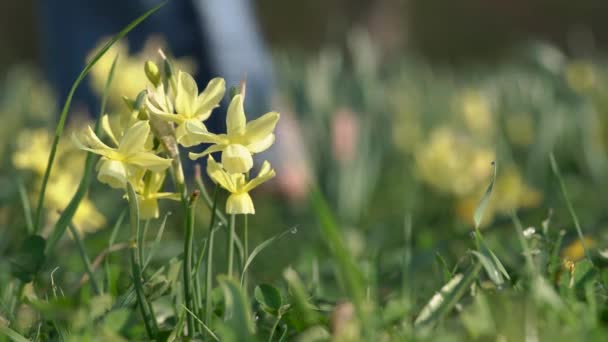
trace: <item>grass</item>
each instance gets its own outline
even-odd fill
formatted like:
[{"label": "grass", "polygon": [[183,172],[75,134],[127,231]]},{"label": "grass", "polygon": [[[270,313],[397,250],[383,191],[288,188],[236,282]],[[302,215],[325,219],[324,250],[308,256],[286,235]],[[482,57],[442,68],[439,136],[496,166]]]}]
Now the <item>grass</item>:
[{"label": "grass", "polygon": [[[302,128],[304,141],[312,141],[310,166],[314,184],[308,189],[307,201],[292,202],[260,192],[251,192],[257,214],[244,216],[227,213],[224,204],[229,193],[203,176],[200,165],[193,170],[182,164],[172,126],[152,123],[157,145],[165,149],[158,154],[174,156],[171,170],[180,201],[162,203],[160,218],[143,219],[144,198],[137,184],[127,184],[125,197],[92,180],[95,158],[89,154],[74,194],[61,208],[52,208],[50,181],[69,168],[55,162],[74,91],[111,45],[160,7],[154,8],[130,24],[96,54],[77,79],[64,106],[49,151],[49,159],[38,178],[17,167],[5,166],[18,181],[4,181],[1,199],[7,222],[0,248],[0,340],[122,340],[315,341],[492,340],[605,340],[608,336],[608,264],[605,249],[605,203],[601,186],[603,140],[589,142],[595,125],[578,125],[572,111],[601,126],[607,110],[601,72],[594,89],[582,88],[565,63],[561,73],[553,74],[540,61],[517,57],[495,70],[479,69],[427,72],[431,67],[413,57],[379,70],[339,64],[330,52],[308,63],[278,58],[285,97],[291,99],[297,112],[311,114],[295,118]],[[108,222],[97,232],[82,231],[75,222],[88,194],[103,211]],[[176,87],[174,66],[165,58],[160,78],[167,87]],[[106,96],[114,73],[120,72],[120,58],[115,58],[106,84]],[[39,184],[36,211],[30,210],[31,192]],[[145,113],[141,99],[133,102],[138,115]],[[356,135],[351,146],[339,144],[349,140],[348,134]],[[604,64],[595,61],[589,66],[603,71]],[[60,211],[58,218],[50,219],[54,209]],[[99,113],[105,113],[107,96]],[[358,43],[358,50],[372,46]],[[344,103],[353,108],[339,110]],[[344,127],[356,128],[344,134]],[[148,230],[157,232],[149,239]]]}]

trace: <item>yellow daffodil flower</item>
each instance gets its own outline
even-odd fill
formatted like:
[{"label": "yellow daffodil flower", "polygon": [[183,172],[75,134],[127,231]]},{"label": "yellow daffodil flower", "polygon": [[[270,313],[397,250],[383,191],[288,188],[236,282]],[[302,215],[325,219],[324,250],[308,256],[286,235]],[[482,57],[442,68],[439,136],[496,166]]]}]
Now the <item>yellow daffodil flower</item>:
[{"label": "yellow daffodil flower", "polygon": [[238,173],[229,173],[209,155],[207,167],[207,172],[211,179],[222,187],[230,192],[226,205],[226,212],[229,214],[255,214],[255,209],[251,198],[249,192],[256,187],[269,180],[275,176],[275,171],[271,167],[270,163],[265,160],[257,176],[253,179],[246,181],[244,174]]},{"label": "yellow daffodil flower", "polygon": [[167,192],[160,192],[166,176],[166,172],[149,172],[144,177],[137,188],[137,195],[139,203],[139,210],[141,219],[150,219],[159,217],[158,199],[163,199],[180,200],[179,194]]},{"label": "yellow daffodil flower", "polygon": [[126,187],[127,181],[134,178],[142,170],[147,169],[156,172],[161,172],[170,166],[172,160],[162,158],[147,150],[145,146],[147,140],[150,132],[150,127],[148,121],[139,121],[129,128],[120,139],[117,148],[109,147],[100,140],[89,126],[82,136],[82,141],[75,135],[73,135],[73,141],[79,148],[102,156],[98,165],[98,179],[114,188],[122,188]]},{"label": "yellow daffodil flower", "polygon": [[180,71],[178,74],[174,104],[171,103],[170,97],[165,94],[164,87],[161,85],[155,89],[148,91],[148,95],[146,99],[146,105],[149,111],[158,117],[169,122],[173,122],[177,125],[175,134],[177,142],[186,147],[197,145],[200,142],[194,138],[186,128],[186,124],[196,127],[197,131],[207,132],[206,126],[202,122],[209,118],[213,109],[219,106],[219,104],[225,93],[225,81],[221,78],[215,78],[210,81],[202,93],[199,94],[197,85],[192,76],[185,72]]},{"label": "yellow daffodil flower", "polygon": [[280,113],[270,112],[265,114],[259,118],[247,123],[243,106],[243,95],[235,95],[229,106],[226,119],[227,129],[227,134],[214,134],[202,129],[198,126],[193,124],[187,124],[186,126],[190,133],[196,137],[199,143],[211,143],[211,146],[201,153],[190,153],[189,157],[194,160],[213,152],[222,151],[221,161],[226,171],[230,173],[243,173],[247,172],[252,168],[253,164],[252,154],[261,152],[267,149],[273,144],[275,137],[273,132],[280,117]]}]

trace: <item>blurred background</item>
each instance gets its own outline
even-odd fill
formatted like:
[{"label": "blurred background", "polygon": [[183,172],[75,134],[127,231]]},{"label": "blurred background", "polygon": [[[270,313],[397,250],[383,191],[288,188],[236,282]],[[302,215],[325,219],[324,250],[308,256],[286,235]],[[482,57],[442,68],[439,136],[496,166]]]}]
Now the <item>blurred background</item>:
[{"label": "blurred background", "polygon": [[[317,183],[331,203],[353,253],[365,263],[384,287],[397,286],[400,276],[394,269],[401,261],[404,244],[404,222],[412,222],[415,266],[421,275],[416,285],[425,294],[436,290],[425,286],[425,279],[437,280],[438,255],[453,265],[470,245],[473,212],[492,177],[491,161],[498,161],[496,188],[482,224],[507,265],[517,264],[504,252],[516,245],[508,213],[518,210],[525,225],[538,228],[551,217],[553,233],[570,243],[576,237],[548,162],[549,153],[554,150],[580,218],[593,246],[604,246],[607,203],[601,190],[607,185],[608,71],[604,54],[608,39],[607,2],[598,0],[568,1],[406,0],[206,1],[206,6],[174,0],[110,52],[120,52],[120,59],[109,111],[121,106],[120,95],[134,96],[144,80],[143,62],[162,45],[187,70],[196,70],[201,87],[211,75],[224,75],[233,86],[246,75],[251,89],[250,117],[274,109],[283,114],[275,148],[268,154],[279,174],[273,185],[255,194],[257,213],[251,220],[253,245],[295,226],[293,233],[262,254],[252,269],[257,280],[272,281],[291,263],[306,275],[321,267],[321,275],[332,278],[332,264],[318,263],[326,251],[306,202],[307,182]],[[71,12],[52,1],[0,1],[0,94],[2,179],[0,255],[9,251],[22,234],[23,219],[11,213],[21,212],[14,175],[20,171],[24,182],[33,194],[46,162],[51,134],[66,93],[90,53],[106,36],[116,32],[156,1],[132,1],[140,5],[115,9],[107,1],[97,9],[93,2],[63,1]],[[115,204],[122,195],[95,184],[78,217],[92,250],[99,253],[122,206]],[[77,97],[71,127],[78,127],[93,113],[113,55],[100,62]],[[64,171],[84,156],[71,154],[68,138],[57,168],[57,192],[49,191],[49,205],[58,211],[67,204],[78,180],[78,170]],[[172,228],[163,254],[156,256],[159,263],[179,253],[181,232]],[[82,269],[76,257],[59,273],[74,282]],[[575,259],[583,256],[577,245],[563,251]],[[106,23],[101,30],[86,29],[86,23]],[[168,202],[161,211],[176,209]],[[201,208],[201,223],[209,213]],[[80,6],[87,15],[78,20]]]}]

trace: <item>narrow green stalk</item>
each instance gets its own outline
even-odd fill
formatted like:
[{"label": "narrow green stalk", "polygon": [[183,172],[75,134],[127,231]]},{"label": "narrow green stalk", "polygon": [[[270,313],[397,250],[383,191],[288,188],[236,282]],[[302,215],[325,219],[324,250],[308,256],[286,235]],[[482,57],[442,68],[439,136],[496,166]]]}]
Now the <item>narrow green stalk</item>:
[{"label": "narrow green stalk", "polygon": [[138,304],[140,308],[149,339],[154,340],[157,335],[158,328],[151,304],[149,302],[145,296],[142,281],[143,277],[141,269],[141,260],[139,260],[138,246],[136,240],[140,230],[139,223],[139,212],[137,196],[131,183],[127,182],[127,193],[129,202],[130,214],[131,236],[130,248],[131,254],[132,273]]},{"label": "narrow green stalk", "polygon": [[137,236],[138,255],[140,263],[144,262],[146,260],[145,257],[144,252],[145,238],[146,238],[150,220],[146,220],[144,224],[144,228],[139,230]]},{"label": "narrow green stalk", "polygon": [[517,215],[514,209],[511,213],[511,217],[518,234],[517,234],[525,256],[528,271],[531,275],[536,274],[536,268],[533,259],[532,252],[524,235],[524,231],[523,226]]},{"label": "narrow green stalk", "polygon": [[78,247],[79,253],[83,262],[85,269],[89,276],[91,285],[93,290],[96,295],[101,295],[101,290],[99,286],[95,277],[94,272],[91,265],[89,257],[88,257],[84,243],[80,236],[80,235],[76,228],[70,223],[69,228],[74,240],[76,241]]},{"label": "narrow green stalk", "polygon": [[41,222],[46,190],[55,158],[59,141],[63,131],[74,94],[79,85],[84,79],[91,69],[97,62],[107,51],[112,45],[125,36],[149,16],[165,5],[167,1],[163,1],[158,5],[149,10],[126,26],[98,51],[80,73],[70,89],[62,110],[59,121],[57,125],[46,168],[43,178],[37,205],[34,227],[35,232],[39,231]]},{"label": "narrow green stalk", "polygon": [[21,177],[17,177],[17,182],[19,194],[22,204],[28,234],[34,234],[34,228],[31,209],[29,200],[27,195],[27,191]]},{"label": "narrow green stalk", "polygon": [[[112,230],[108,244],[108,251],[112,250],[112,248],[115,242],[119,229],[122,225],[126,213],[127,212],[123,210],[115,224]],[[106,275],[106,291],[115,296],[115,294],[112,288],[112,284],[114,283],[111,278],[110,263],[111,254],[108,254],[104,261],[104,267]]]},{"label": "narrow green stalk", "polygon": [[556,161],[553,152],[550,155],[550,162],[552,170],[557,178],[560,186],[560,189],[565,201],[569,212],[572,218],[579,238],[582,246],[584,250],[586,257],[591,264],[594,265],[592,258],[586,245],[584,237],[580,223],[575,211],[569,198],[568,192],[560,172],[558,165]]},{"label": "narrow green stalk", "polygon": [[404,232],[404,246],[405,248],[403,261],[402,288],[402,294],[404,298],[408,300],[408,303],[411,303],[411,287],[410,282],[413,280],[410,278],[411,274],[412,246],[412,216],[410,212],[408,212],[405,217]]},{"label": "narrow green stalk", "polygon": [[205,289],[205,313],[203,317],[205,324],[210,325],[211,321],[212,303],[211,297],[212,295],[213,259],[213,255],[214,239],[215,231],[214,229],[217,205],[218,199],[219,187],[217,184],[214,191],[213,203],[211,213],[210,223],[209,228],[208,245],[207,252],[207,257]]},{"label": "narrow green stalk", "polygon": [[229,277],[233,277],[234,252],[234,247],[235,225],[235,220],[236,222],[235,214],[231,214],[230,219],[230,227],[228,239],[227,244],[228,242],[227,254],[228,252],[228,258],[227,274]]},{"label": "narrow green stalk", "polygon": [[[248,236],[248,215],[246,214],[242,216],[244,216],[244,228],[243,235],[244,245],[243,260],[247,261],[249,257]],[[243,288],[246,294],[247,294],[247,277],[245,273],[243,275],[244,280],[243,283]]]},{"label": "narrow green stalk", "polygon": [[[199,194],[197,190],[192,195],[188,203],[186,213],[186,233],[184,243],[184,254],[183,273],[185,305],[190,311],[198,312],[196,307],[198,306],[196,302],[193,298],[193,289],[192,264],[193,258],[192,254],[194,234],[194,222],[195,204]],[[192,315],[188,315],[187,320],[188,333],[192,338],[196,330],[195,325],[195,321]]]}]

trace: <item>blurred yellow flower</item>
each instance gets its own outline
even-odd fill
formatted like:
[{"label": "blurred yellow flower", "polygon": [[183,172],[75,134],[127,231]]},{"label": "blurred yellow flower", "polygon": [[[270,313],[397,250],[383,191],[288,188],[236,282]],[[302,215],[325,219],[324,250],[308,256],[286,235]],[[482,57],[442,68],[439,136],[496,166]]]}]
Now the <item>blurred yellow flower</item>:
[{"label": "blurred yellow flower", "polygon": [[466,135],[459,135],[449,127],[440,127],[433,131],[428,142],[420,144],[415,152],[415,167],[420,178],[427,183],[438,190],[460,196],[466,195],[486,184],[491,171],[489,165],[494,159],[493,151],[475,144]]},{"label": "blurred yellow flower", "polygon": [[230,173],[226,172],[221,164],[218,163],[209,155],[207,167],[207,172],[211,179],[225,189],[230,192],[226,205],[226,212],[229,214],[255,214],[255,209],[251,198],[249,194],[251,190],[274,177],[276,173],[271,167],[269,162],[265,161],[262,165],[256,177],[246,182],[245,174],[237,173]]},{"label": "blurred yellow flower", "polygon": [[[142,89],[145,89],[148,82],[143,66],[147,60],[153,57],[157,52],[159,48],[163,48],[166,44],[162,40],[155,37],[150,37],[146,41],[142,50],[138,53],[130,53],[128,45],[125,41],[119,41],[112,45],[109,49],[98,61],[93,67],[90,72],[91,85],[94,91],[99,95],[103,94],[108,75],[115,57],[119,56],[116,64],[113,81],[108,94],[108,99],[113,108],[120,105],[123,97],[135,98]],[[194,71],[193,63],[186,59],[182,58],[174,61],[175,65],[181,70]],[[88,57],[91,58],[108,40],[104,39],[93,49]]]},{"label": "blurred yellow flower", "polygon": [[129,180],[135,183],[138,173],[147,169],[156,172],[163,171],[169,167],[171,163],[171,159],[165,159],[158,156],[146,149],[146,142],[150,133],[150,127],[148,121],[139,121],[129,128],[122,137],[119,142],[117,148],[113,148],[108,146],[101,141],[89,126],[80,139],[75,134],[72,136],[74,142],[79,148],[102,156],[98,165],[98,179],[114,188],[124,188]]},{"label": "blurred yellow flower", "polygon": [[[484,219],[481,225],[488,225],[496,214],[507,214],[516,209],[523,208],[531,208],[539,205],[542,199],[541,193],[525,184],[518,170],[513,167],[508,167],[498,173],[495,186],[489,203],[484,214]],[[468,222],[473,222],[473,214],[485,190],[483,187],[475,192],[459,199],[456,205],[456,211],[458,216],[462,219]],[[487,179],[483,180],[487,183]]]},{"label": "blurred yellow flower", "polygon": [[197,131],[207,132],[206,126],[202,122],[209,118],[213,109],[219,106],[225,92],[225,81],[221,78],[215,78],[210,81],[202,93],[199,94],[197,85],[192,76],[187,73],[180,71],[178,74],[177,87],[174,106],[171,102],[170,98],[164,93],[164,88],[160,85],[154,89],[149,89],[146,99],[146,105],[149,111],[161,119],[169,122],[173,122],[177,125],[175,133],[177,142],[186,147],[197,145],[199,142],[186,128],[186,124],[192,127],[196,127]]},{"label": "blurred yellow flower", "polygon": [[[583,244],[579,238],[578,238],[563,248],[561,254],[563,258],[569,261],[575,262],[580,260],[585,257],[585,252]],[[597,245],[596,241],[589,237],[584,237],[584,243],[587,248],[593,248]]]},{"label": "blurred yellow flower", "polygon": [[235,95],[229,106],[226,120],[227,130],[227,134],[214,134],[202,129],[198,125],[187,124],[187,128],[196,138],[199,143],[211,143],[211,146],[201,153],[190,153],[189,157],[194,160],[214,152],[222,151],[221,161],[225,170],[231,173],[244,173],[249,171],[253,165],[253,161],[252,154],[261,152],[267,149],[273,144],[275,137],[273,132],[281,114],[274,112],[270,112],[263,115],[257,119],[247,123],[244,111],[243,104],[244,99],[242,95]]},{"label": "blurred yellow flower", "polygon": [[[46,197],[46,205],[50,210],[51,214],[64,210],[70,201],[78,186],[80,178],[76,178],[67,173],[58,173],[49,179],[50,180],[47,186]],[[72,219],[75,227],[82,232],[87,233],[93,232],[101,228],[105,225],[106,221],[105,217],[100,213],[88,198],[84,198],[80,203]],[[50,215],[50,219],[54,221],[58,219],[58,215]]]},{"label": "blurred yellow flower", "polygon": [[481,92],[472,90],[467,90],[460,96],[459,100],[461,108],[460,108],[464,118],[464,121],[467,127],[472,133],[481,137],[488,137],[492,136],[494,127],[493,126],[493,120],[490,102],[488,98],[484,96]]},{"label": "blurred yellow flower", "polygon": [[[29,130],[25,130],[17,136],[17,143],[12,157],[13,165],[18,169],[34,171],[37,175],[43,175],[46,169],[48,159],[50,151],[50,147],[53,139],[46,129],[40,128],[42,129]],[[64,148],[60,148],[57,153],[57,155],[61,156]]]},{"label": "blurred yellow flower", "polygon": [[567,64],[565,71],[565,77],[568,84],[571,88],[577,91],[582,93],[590,90],[594,88],[597,82],[596,77],[596,71],[593,64],[587,61],[580,60]]}]

